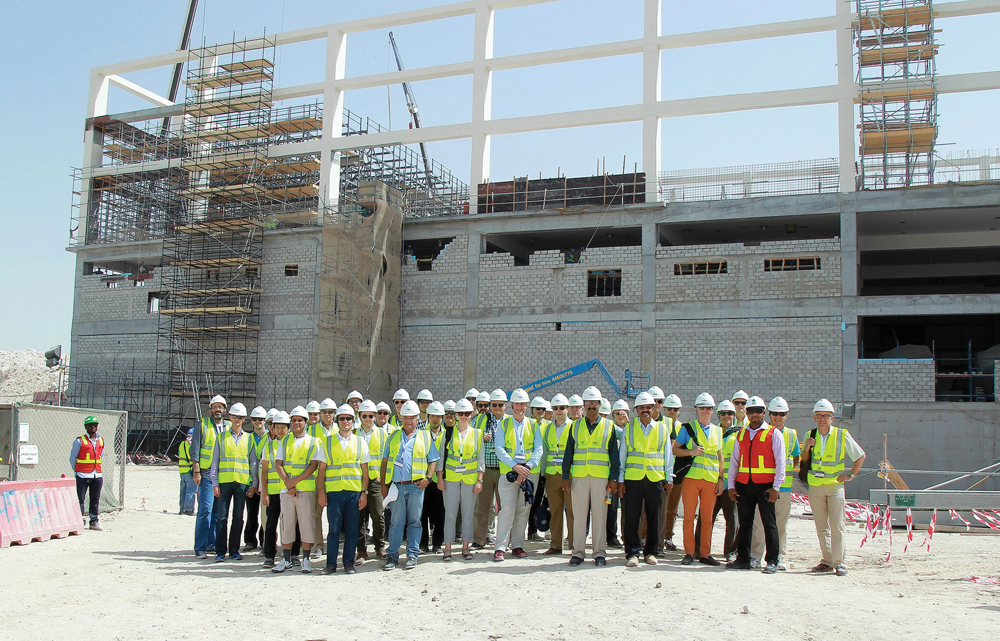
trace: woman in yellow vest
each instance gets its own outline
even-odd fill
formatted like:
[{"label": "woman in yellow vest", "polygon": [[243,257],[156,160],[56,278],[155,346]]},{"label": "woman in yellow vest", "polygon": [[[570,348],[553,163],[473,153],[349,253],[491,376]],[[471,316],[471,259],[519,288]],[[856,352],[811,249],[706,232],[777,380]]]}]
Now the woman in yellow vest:
[{"label": "woman in yellow vest", "polygon": [[[256,482],[258,468],[253,436],[241,429],[248,412],[242,403],[235,403],[229,410],[231,427],[218,438],[214,452],[210,473],[217,514],[216,547],[216,562],[225,561],[227,549],[231,559],[241,561],[240,544],[244,523],[245,500]],[[233,504],[233,522],[227,538],[227,529],[230,504]]]},{"label": "woman in yellow vest", "polygon": [[[427,553],[431,551],[436,554],[441,552],[441,547],[444,542],[444,531],[445,509],[443,491],[439,488],[437,483],[431,483],[424,491],[421,520],[422,530],[420,545],[422,553]],[[446,434],[443,423],[445,412],[443,404],[437,400],[428,403],[425,411],[427,422],[424,428],[429,432],[438,452],[442,452]]]},{"label": "woman in yellow vest", "polygon": [[474,410],[470,402],[463,398],[455,404],[457,425],[445,432],[442,455],[445,464],[437,471],[437,486],[444,494],[444,561],[452,561],[452,545],[455,541],[456,525],[459,512],[462,516],[462,528],[463,560],[473,560],[470,548],[473,536],[476,495],[482,491],[482,482],[485,471],[485,453],[481,431],[470,426]]},{"label": "woman in yellow vest", "polygon": [[[866,455],[847,430],[832,425],[834,410],[832,403],[826,399],[820,399],[814,406],[814,418],[818,427],[811,431],[803,445],[802,462],[811,461],[808,474],[809,498],[822,554],[821,563],[812,568],[812,572],[819,573],[835,572],[837,576],[846,576],[844,536],[845,529],[844,516],[845,495],[844,484],[855,478],[865,459]],[[845,456],[854,462],[850,471],[845,473]]]},{"label": "woman in yellow vest", "polygon": [[329,525],[326,566],[322,573],[326,575],[336,573],[338,551],[341,531],[344,535],[343,563],[346,574],[354,574],[360,512],[367,504],[368,467],[371,457],[367,444],[363,438],[353,432],[355,411],[349,404],[343,404],[337,410],[338,431],[327,436],[323,444],[324,460],[319,463],[317,482],[320,506],[326,507]]},{"label": "woman in yellow vest", "polygon": [[194,483],[191,456],[191,442],[194,432],[194,428],[189,428],[185,439],[180,443],[178,451],[178,469],[180,477],[180,483],[179,514],[194,516],[195,502],[197,491],[197,484]]}]

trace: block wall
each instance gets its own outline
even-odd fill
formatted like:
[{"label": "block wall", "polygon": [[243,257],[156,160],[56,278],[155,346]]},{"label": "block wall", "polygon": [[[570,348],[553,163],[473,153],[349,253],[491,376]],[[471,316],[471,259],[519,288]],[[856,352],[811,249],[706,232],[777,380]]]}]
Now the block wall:
[{"label": "block wall", "polygon": [[416,259],[411,256],[405,257],[401,272],[404,276],[413,275],[422,275],[430,273],[451,273],[466,272],[468,268],[468,253],[469,239],[468,235],[459,235],[446,244],[436,258],[432,261],[430,272],[422,272],[418,270]]},{"label": "block wall", "polygon": [[901,360],[897,359],[859,359],[858,364],[858,400],[877,402],[934,402],[936,382],[934,359],[924,359]]},{"label": "block wall", "polygon": [[103,276],[97,274],[80,276],[79,281],[81,288],[81,296],[79,313],[75,321],[83,323],[109,321],[130,321],[155,320],[159,315],[149,312],[149,293],[160,289],[160,277],[154,272],[153,278],[142,281],[142,286],[136,286],[137,281],[117,281],[117,287],[108,288],[107,283],[101,281]]},{"label": "block wall", "polygon": [[[260,275],[263,292],[261,296],[261,314],[314,314],[316,309],[316,294],[318,283],[318,256],[319,248],[313,237],[272,235],[266,236]],[[297,276],[285,276],[285,265],[297,265],[298,271]]]},{"label": "block wall", "polygon": [[315,348],[315,339],[313,329],[286,329],[284,330],[261,330],[259,337],[257,363],[257,382],[258,398],[267,400],[286,409],[308,401],[309,387],[309,379],[313,366],[313,355]]},{"label": "block wall", "polygon": [[437,400],[457,400],[464,392],[465,324],[457,325],[423,326],[403,327],[400,348],[399,382],[401,387],[408,390],[412,398],[420,389],[428,388]]}]

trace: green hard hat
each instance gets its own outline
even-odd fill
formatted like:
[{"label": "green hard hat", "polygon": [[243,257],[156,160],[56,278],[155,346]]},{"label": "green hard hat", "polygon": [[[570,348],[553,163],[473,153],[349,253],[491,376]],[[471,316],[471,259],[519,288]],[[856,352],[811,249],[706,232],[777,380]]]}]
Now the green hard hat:
[{"label": "green hard hat", "polygon": [[85,418],[84,423],[85,426],[91,424],[97,424],[99,423],[98,419],[94,416],[90,415]]}]

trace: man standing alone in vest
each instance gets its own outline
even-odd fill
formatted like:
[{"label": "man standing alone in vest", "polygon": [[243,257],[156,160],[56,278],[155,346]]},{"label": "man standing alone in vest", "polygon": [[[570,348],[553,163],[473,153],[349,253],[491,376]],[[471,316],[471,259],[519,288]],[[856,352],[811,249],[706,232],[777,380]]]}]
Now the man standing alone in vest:
[{"label": "man standing alone in vest", "polygon": [[193,516],[197,491],[197,487],[193,479],[191,455],[191,442],[195,429],[190,428],[185,439],[180,443],[178,451],[178,469],[180,477],[180,485],[179,514]]},{"label": "man standing alone in vest", "polygon": [[766,565],[762,572],[769,574],[776,574],[779,542],[775,513],[775,503],[779,497],[785,474],[785,450],[783,438],[764,421],[765,404],[760,397],[754,396],[748,400],[746,409],[749,425],[737,433],[730,462],[728,484],[730,497],[737,505],[739,528],[737,536],[737,559],[727,564],[727,569],[750,569],[750,550],[755,513],[759,511],[764,528]]},{"label": "man standing alone in vest", "polygon": [[[223,418],[227,405],[225,398],[217,394],[210,400],[209,417],[201,419],[195,429],[191,444],[193,475],[194,482],[198,485],[198,508],[195,527],[195,554],[198,559],[205,559],[207,550],[216,548],[216,533],[217,523],[213,487],[207,476],[211,463],[217,440],[230,428],[230,423]],[[206,476],[203,484],[203,471]]]},{"label": "man standing alone in vest", "polygon": [[[536,421],[524,415],[530,400],[525,390],[518,388],[512,392],[510,401],[513,415],[504,417],[500,422],[493,445],[500,466],[499,491],[501,509],[498,515],[496,539],[494,545],[494,561],[503,561],[506,547],[509,540],[514,557],[523,558],[528,556],[523,548],[530,505],[529,497],[522,496],[521,484],[530,479],[536,487],[538,480],[538,467],[543,453],[543,443]],[[510,480],[510,476],[515,476],[514,481]]]},{"label": "man standing alone in vest", "polygon": [[[230,410],[231,427],[217,441],[209,474],[212,483],[217,515],[216,548],[216,562],[224,561],[227,550],[231,559],[241,560],[240,542],[244,524],[245,497],[252,492],[251,486],[256,485],[258,468],[255,444],[252,435],[241,430],[247,412],[243,403],[235,403]],[[230,504],[234,505],[232,529],[227,531]]]},{"label": "man standing alone in vest", "polygon": [[[844,562],[845,548],[843,539],[845,530],[844,517],[845,492],[844,483],[854,480],[866,457],[865,453],[846,430],[832,425],[834,407],[828,399],[821,399],[814,405],[814,418],[818,427],[809,433],[803,447],[802,461],[812,460],[808,474],[809,498],[822,555],[820,564],[812,568],[812,572],[825,573],[835,569],[836,576],[847,576],[847,568]],[[854,461],[850,472],[845,473],[845,456]]]},{"label": "man standing alone in vest", "polygon": [[702,556],[698,560],[705,565],[717,566],[721,563],[711,556],[712,527],[703,527],[699,546],[695,543],[695,517],[697,511],[701,522],[708,524],[712,522],[716,496],[722,493],[724,488],[721,476],[723,439],[721,427],[710,422],[715,408],[714,398],[709,393],[702,393],[695,400],[696,420],[686,424],[678,431],[673,447],[674,455],[680,457],[693,457],[684,479],[682,494],[684,509],[683,529],[685,554],[681,565],[691,565],[697,546]]},{"label": "man standing alone in vest", "polygon": [[75,473],[76,487],[82,516],[87,516],[87,511],[85,507],[85,500],[88,490],[90,494],[89,509],[89,529],[97,531],[103,530],[99,524],[99,511],[100,495],[103,487],[102,458],[104,447],[103,437],[98,434],[98,419],[94,416],[87,416],[84,421],[85,433],[74,440],[71,451],[70,461]]},{"label": "man standing alone in vest", "polygon": [[323,450],[326,458],[319,465],[318,480],[319,505],[327,508],[329,527],[327,546],[327,560],[323,575],[336,573],[337,559],[341,531],[344,535],[343,565],[346,574],[354,574],[360,512],[367,503],[368,464],[371,459],[367,444],[363,438],[353,432],[355,412],[352,406],[345,404],[337,409],[338,432],[331,434],[325,438]]}]

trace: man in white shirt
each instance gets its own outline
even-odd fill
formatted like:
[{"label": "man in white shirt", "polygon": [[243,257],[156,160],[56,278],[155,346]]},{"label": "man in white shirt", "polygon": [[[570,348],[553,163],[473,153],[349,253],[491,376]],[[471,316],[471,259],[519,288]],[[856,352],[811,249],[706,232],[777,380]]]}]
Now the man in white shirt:
[{"label": "man in white shirt", "polygon": [[521,559],[528,556],[523,547],[532,497],[525,497],[520,486],[528,479],[537,487],[539,465],[543,449],[543,439],[535,421],[524,414],[531,399],[526,392],[520,388],[513,391],[511,395],[512,416],[505,416],[499,423],[493,444],[500,467],[499,491],[501,508],[498,515],[497,534],[494,546],[494,561],[504,561],[505,549],[509,540],[513,555]]}]

